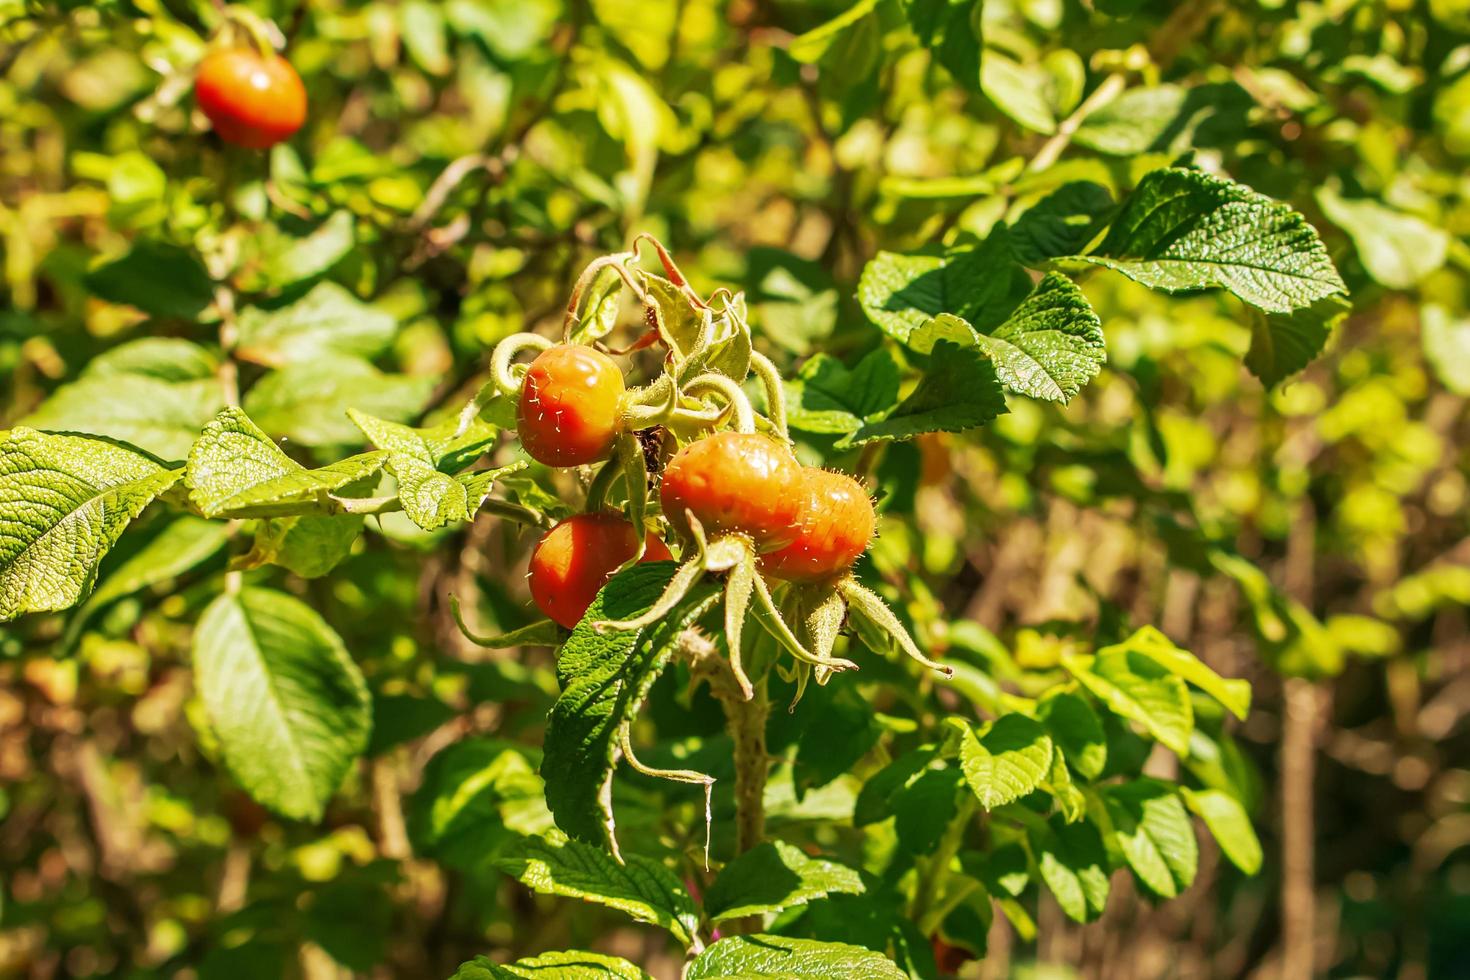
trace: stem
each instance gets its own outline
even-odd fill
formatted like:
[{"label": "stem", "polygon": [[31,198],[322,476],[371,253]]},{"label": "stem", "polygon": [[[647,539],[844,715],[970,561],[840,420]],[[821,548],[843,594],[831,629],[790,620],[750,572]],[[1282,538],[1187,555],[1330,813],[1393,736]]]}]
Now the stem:
[{"label": "stem", "polygon": [[1029,173],[1041,172],[1053,165],[1070,143],[1075,133],[1089,115],[1118,96],[1125,85],[1125,76],[1121,72],[1105,79],[1077,108],[1070,116],[1059,124],[1055,133],[1041,148],[1026,168]]},{"label": "stem", "polygon": [[[215,302],[221,317],[218,333],[218,339],[221,351],[217,375],[225,406],[238,407],[240,403],[238,367],[234,357],[234,350],[238,342],[238,331],[235,313],[234,294],[228,285],[220,284],[215,291]],[[242,570],[230,569],[224,574],[224,588],[226,593],[233,596],[240,593],[243,582]],[[238,533],[241,523],[238,519],[228,522],[231,537]]]},{"label": "stem", "polygon": [[737,826],[737,853],[744,853],[760,843],[764,836],[764,796],[769,764],[766,746],[766,723],[769,712],[769,703],[766,680],[762,678],[754,684],[753,695],[749,700],[725,699],[721,701],[734,744],[736,814]]}]

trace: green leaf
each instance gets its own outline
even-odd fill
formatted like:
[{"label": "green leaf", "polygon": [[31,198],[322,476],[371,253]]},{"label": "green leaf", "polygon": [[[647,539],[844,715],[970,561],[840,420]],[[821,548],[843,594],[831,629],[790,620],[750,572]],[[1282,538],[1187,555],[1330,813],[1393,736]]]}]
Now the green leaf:
[{"label": "green leaf", "polygon": [[176,516],[155,533],[144,545],[110,570],[87,602],[88,608],[96,608],[106,603],[174,578],[209,559],[221,549],[231,534],[229,526],[222,522],[205,520],[188,514],[181,514]]},{"label": "green leaf", "polygon": [[1104,797],[1113,835],[1127,862],[1142,883],[1157,895],[1167,898],[1174,898],[1192,883],[1197,869],[1198,849],[1190,819],[1180,798],[1171,786],[1158,780],[1144,778],[1106,790]]},{"label": "green leaf", "polygon": [[1189,736],[1193,728],[1193,710],[1184,681],[1154,660],[1139,652],[1122,647],[1112,647],[1099,652],[1096,657],[1067,654],[1063,656],[1063,665],[1094,695],[1100,699],[1116,714],[1139,724],[1156,740],[1181,756],[1188,755]]},{"label": "green leaf", "polygon": [[1004,322],[989,334],[976,334],[976,344],[993,360],[996,373],[1008,390],[1034,398],[1066,403],[1098,373],[1107,356],[1100,320],[1079,288],[1068,278],[1058,273],[1048,273]]},{"label": "green leaf", "polygon": [[453,64],[448,52],[446,43],[444,14],[439,4],[430,3],[425,0],[409,0],[399,8],[404,45],[414,62],[426,72],[432,75],[442,75],[447,73]]},{"label": "green leaf", "polygon": [[507,964],[498,964],[482,956],[461,965],[449,980],[650,980],[649,975],[639,968],[618,957],[602,954],[579,951],[563,951],[546,953]]},{"label": "green leaf", "polygon": [[1316,232],[1298,212],[1242,185],[1187,168],[1168,168],[1149,172],[1127,198],[1097,253],[1076,258],[1116,270],[1142,284],[1171,293],[1219,287],[1266,312],[1286,313],[1347,290]]},{"label": "green leaf", "polygon": [[583,294],[575,328],[568,339],[570,343],[588,345],[604,338],[616,328],[622,304],[622,297],[625,284],[621,274],[613,267],[604,267],[595,276]]},{"label": "green leaf", "polygon": [[364,520],[361,515],[301,515],[262,520],[257,528],[253,548],[249,558],[252,564],[268,563],[278,565],[304,578],[316,578],[325,575],[347,557],[362,531]]},{"label": "green leaf", "polygon": [[461,35],[478,39],[499,59],[515,62],[533,53],[559,23],[561,8],[554,0],[450,0],[446,5],[446,15],[452,29]]},{"label": "green leaf", "polygon": [[514,844],[497,865],[537,893],[578,898],[624,912],[636,920],[661,926],[686,946],[693,943],[698,923],[698,911],[676,875],[661,863],[635,854],[620,862],[602,849],[573,840],[555,841],[541,837],[527,837]]},{"label": "green leaf", "polygon": [[1100,658],[1123,651],[1139,653],[1154,661],[1176,676],[1211,695],[1239,719],[1244,720],[1249,712],[1251,697],[1250,684],[1244,680],[1223,678],[1191,653],[1177,647],[1163,633],[1151,626],[1145,626],[1120,643],[1097,651]]},{"label": "green leaf", "polygon": [[323,223],[303,237],[281,237],[271,242],[263,259],[263,273],[268,284],[277,287],[284,287],[322,275],[350,252],[355,244],[353,217],[349,211],[336,211]]},{"label": "green leaf", "polygon": [[939,341],[933,349],[930,366],[913,392],[883,418],[866,424],[839,442],[839,449],[879,440],[906,440],[925,433],[939,431],[955,432],[981,425],[1007,411],[1003,390],[993,362],[978,349],[961,347],[948,341]]},{"label": "green leaf", "polygon": [[617,730],[638,711],[650,688],[668,662],[672,646],[682,629],[709,604],[714,587],[698,585],[687,600],[661,621],[640,631],[599,632],[591,624],[604,620],[615,621],[633,618],[651,606],[672,576],[675,566],[670,562],[648,562],[615,576],[602,590],[561,650],[556,667],[562,692],[549,712],[541,772],[546,784],[546,799],[559,827],[573,838],[611,848],[617,854],[610,800],[610,782],[618,753]]},{"label": "green leaf", "polygon": [[222,594],[207,607],[196,629],[193,646],[194,677],[212,730],[218,737],[227,767],[254,799],[287,817],[319,821],[324,808],[367,743],[371,722],[370,699],[364,680],[336,633],[311,607],[287,594],[249,587],[236,594]]},{"label": "green leaf", "polygon": [[980,65],[981,88],[987,98],[1006,115],[1025,128],[1041,134],[1050,134],[1056,130],[1057,121],[1047,95],[1052,83],[1051,77],[1042,66],[1022,64],[989,48],[983,54]]},{"label": "green leaf", "polygon": [[1131,89],[1087,116],[1073,136],[1073,143],[1112,156],[1136,156],[1159,146],[1171,132],[1180,129],[1175,124],[1184,109],[1190,90],[1182,86],[1166,84],[1157,86]]},{"label": "green leaf", "polygon": [[1068,824],[1055,815],[1045,824],[1032,829],[1031,841],[1041,879],[1053,893],[1065,914],[1077,922],[1090,922],[1098,918],[1104,910],[1110,887],[1106,850],[1095,826],[1088,820]]},{"label": "green leaf", "polygon": [[788,401],[788,422],[793,427],[805,432],[844,434],[854,431],[867,421],[891,409],[897,402],[900,379],[899,367],[892,354],[884,347],[868,353],[851,371],[830,355],[817,354],[803,365],[796,378],[786,384]]},{"label": "green leaf", "polygon": [[1419,218],[1390,208],[1372,199],[1345,199],[1328,185],[1317,189],[1316,198],[1326,217],[1350,236],[1366,271],[1373,279],[1388,288],[1403,290],[1411,288],[1442,267],[1448,254],[1451,238],[1447,231]]},{"label": "green leaf", "polygon": [[882,251],[865,265],[858,287],[857,298],[867,316],[890,336],[922,353],[928,353],[933,342],[917,347],[911,337],[940,313],[954,314],[984,333],[1001,322],[1032,288],[1030,277],[1012,257],[1006,234],[994,233],[977,247],[944,251],[932,249],[905,254]]},{"label": "green leaf", "polygon": [[1050,259],[1078,253],[1089,244],[1101,228],[1103,221],[1115,208],[1107,188],[1090,181],[1073,181],[1064,184],[1026,210],[1010,226],[1009,237],[1012,251],[1019,261],[1031,266],[1044,266]]},{"label": "green leaf", "polygon": [[183,459],[201,427],[224,405],[223,389],[216,379],[178,382],[168,382],[141,375],[85,376],[59,389],[22,422],[28,426],[46,430],[85,433],[114,439],[133,445],[163,459]]},{"label": "green leaf", "polygon": [[1272,387],[1305,368],[1324,348],[1333,330],[1351,309],[1349,303],[1342,296],[1330,296],[1306,308],[1287,314],[1258,314],[1252,321],[1251,345],[1245,359],[1247,367],[1268,387]]},{"label": "green leaf", "polygon": [[410,802],[408,829],[416,850],[463,871],[477,871],[493,863],[509,845],[522,837],[543,835],[553,824],[543,796],[543,784],[535,769],[537,761],[527,748],[488,738],[471,738],[455,743],[436,754],[425,768],[423,781]]},{"label": "green leaf", "polygon": [[1446,307],[1435,304],[1426,304],[1421,309],[1421,339],[1425,357],[1441,384],[1451,392],[1463,397],[1470,396],[1470,318],[1454,316]]},{"label": "green leaf", "polygon": [[216,352],[191,341],[164,337],[146,337],[121,344],[98,355],[88,362],[83,372],[82,377],[143,376],[171,382],[206,380],[215,377],[220,362]]},{"label": "green leaf", "polygon": [[191,491],[190,500],[205,516],[238,518],[338,512],[331,494],[378,472],[389,454],[379,451],[364,453],[318,469],[308,469],[288,457],[241,409],[228,407],[206,426],[190,453],[185,480]]},{"label": "green leaf", "polygon": [[907,974],[880,953],[857,946],[762,934],[724,938],[710,946],[688,966],[684,980],[748,980],[752,978],[770,977],[782,980],[906,980]]},{"label": "green leaf", "polygon": [[859,0],[841,14],[808,32],[791,39],[787,47],[787,53],[795,60],[806,63],[814,63],[820,60],[833,46],[843,33],[853,28],[877,8],[878,0]]},{"label": "green leaf", "polygon": [[1218,788],[1197,790],[1181,786],[1180,791],[1189,809],[1199,816],[1216,839],[1227,858],[1247,875],[1255,875],[1261,868],[1263,857],[1261,846],[1248,815],[1239,800]]},{"label": "green leaf", "polygon": [[406,515],[423,530],[432,531],[452,521],[471,521],[488,496],[496,479],[503,475],[525,469],[530,464],[523,460],[499,468],[455,475],[444,474],[416,456],[391,454],[386,468],[399,482],[399,498]]},{"label": "green leaf", "polygon": [[980,77],[982,0],[905,0],[904,6],[911,26],[923,45],[931,49],[938,60],[960,84],[973,91],[978,90]]},{"label": "green leaf", "polygon": [[774,912],[798,906],[833,893],[862,894],[865,888],[858,872],[836,862],[809,856],[800,848],[782,841],[769,841],[760,844],[731,861],[721,872],[705,894],[705,911],[712,922]]},{"label": "green leaf", "polygon": [[215,286],[204,267],[193,253],[177,246],[152,240],[135,241],[129,253],[94,268],[85,275],[84,284],[94,294],[104,300],[133,306],[151,315],[175,319],[194,320],[213,302]]},{"label": "green leaf", "polygon": [[392,340],[398,325],[391,314],[361,301],[346,289],[334,282],[322,282],[294,302],[273,308],[249,307],[241,312],[238,319],[239,340],[237,350],[240,357],[273,367],[300,362],[311,362],[322,356],[343,355],[371,358],[382,352]]},{"label": "green leaf", "polygon": [[393,421],[404,422],[420,412],[436,384],[434,377],[383,373],[367,361],[350,357],[337,356],[293,365],[267,374],[245,395],[244,408],[265,429],[307,446],[346,445],[356,442],[360,434],[346,414],[349,407]]},{"label": "green leaf", "polygon": [[346,413],[374,447],[396,455],[405,455],[418,459],[447,473],[454,473],[467,467],[493,447],[499,432],[496,426],[475,416],[462,433],[457,433],[458,419],[452,418],[432,427],[416,428],[378,418],[350,407]]},{"label": "green leaf", "polygon": [[1062,691],[1043,698],[1038,705],[1038,717],[1046,727],[1058,749],[1065,755],[1067,761],[1086,779],[1095,779],[1104,771],[1107,759],[1106,735],[1100,719],[1088,701],[1078,694]]},{"label": "green leaf", "polygon": [[16,427],[0,443],[0,622],[12,619],[24,612],[61,610],[76,603],[92,589],[100,562],[133,518],[181,477],[182,469],[168,470],[151,458],[129,448],[98,439],[42,433],[26,427]]},{"label": "green leaf", "polygon": [[889,803],[895,818],[894,827],[901,852],[912,855],[931,854],[939,845],[945,831],[951,824],[959,811],[960,793],[965,792],[966,781],[963,773],[956,769],[927,769],[894,793]]},{"label": "green leaf", "polygon": [[1013,713],[1001,717],[977,733],[959,717],[948,720],[961,730],[959,761],[967,782],[985,810],[991,810],[1017,800],[1035,790],[1046,776],[1052,760],[1053,742],[1041,724],[1025,715]]}]

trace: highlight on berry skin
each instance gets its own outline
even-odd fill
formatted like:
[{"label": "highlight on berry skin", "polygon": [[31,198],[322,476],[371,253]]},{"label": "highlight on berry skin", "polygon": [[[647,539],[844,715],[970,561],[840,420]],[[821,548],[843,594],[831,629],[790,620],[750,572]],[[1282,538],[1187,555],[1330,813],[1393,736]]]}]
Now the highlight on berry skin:
[{"label": "highlight on berry skin", "polygon": [[[535,548],[530,561],[529,580],[533,600],[545,615],[563,627],[572,628],[579,622],[601,588],[618,568],[634,558],[638,551],[638,530],[619,513],[589,513],[575,515],[560,522],[542,536]],[[664,542],[651,532],[646,532],[642,561],[668,560],[672,557]]]},{"label": "highlight on berry skin", "polygon": [[663,509],[672,526],[682,534],[691,534],[690,516],[698,522],[705,534],[711,537],[726,533],[746,534],[760,552],[789,545],[797,531],[801,502],[802,469],[788,448],[765,435],[725,431],[693,442],[680,449],[665,467],[660,492]]},{"label": "highlight on berry skin", "polygon": [[608,458],[623,427],[621,413],[625,384],[622,372],[610,356],[586,345],[562,344],[547,348],[532,361],[523,379],[517,412],[517,428],[523,446],[533,459],[551,466],[566,467],[594,463]]},{"label": "highlight on berry skin", "polygon": [[808,466],[802,472],[801,504],[795,537],[786,546],[761,556],[761,568],[768,575],[791,582],[815,583],[831,579],[848,571],[871,543],[875,529],[875,516],[871,498],[858,482],[847,474]]}]

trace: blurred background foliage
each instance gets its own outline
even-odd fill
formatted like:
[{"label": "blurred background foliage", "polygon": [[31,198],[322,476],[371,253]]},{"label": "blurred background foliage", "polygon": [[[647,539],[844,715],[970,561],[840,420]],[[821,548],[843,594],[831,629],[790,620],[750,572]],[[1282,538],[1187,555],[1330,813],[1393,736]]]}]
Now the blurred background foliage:
[{"label": "blurred background foliage", "polygon": [[[1148,623],[1256,690],[1256,709],[1212,763],[1248,792],[1267,856],[1260,876],[1244,878],[1204,839],[1200,876],[1180,900],[1155,906],[1122,882],[1099,923],[1074,925],[1042,894],[1033,929],[997,915],[980,976],[1282,976],[1463,976],[1470,956],[1470,598],[1465,397],[1470,394],[1470,4],[1452,0],[1167,3],[1112,0],[782,2],[778,0],[275,0],[250,4],[278,24],[311,96],[307,129],[265,156],[224,148],[193,110],[190,73],[219,14],[200,0],[75,3],[0,1],[0,421],[107,431],[175,455],[220,405],[186,375],[121,389],[103,354],[140,336],[190,338],[212,295],[212,262],[286,305],[323,280],[392,320],[356,357],[306,363],[292,384],[251,388],[253,418],[308,453],[361,443],[341,414],[347,404],[403,420],[462,404],[483,379],[487,349],[507,334],[558,320],[570,283],[586,261],[648,230],[669,244],[698,289],[744,288],[766,351],[790,368],[820,350],[852,364],[880,338],[852,299],[858,273],[876,251],[984,236],[1065,184],[1084,217],[1180,153],[1299,208],[1322,233],[1353,295],[1318,361],[1272,389],[1240,365],[1261,316],[1223,293],[1169,300],[1102,269],[1082,281],[1109,338],[1105,372],[1066,408],[1019,399],[989,428],[890,447],[871,463],[887,516],[871,563],[929,646],[972,661],[1018,692],[1071,645]],[[529,539],[492,518],[430,534],[390,515],[382,539],[363,539],[330,579],[289,579],[339,630],[371,681],[378,720],[370,757],[317,829],[270,817],[220,775],[190,687],[186,634],[225,559],[223,538],[194,533],[178,579],[120,586],[67,617],[35,618],[0,630],[0,974],[23,976],[441,976],[476,952],[595,944],[672,975],[661,942],[590,909],[555,906],[476,868],[476,848],[454,849],[433,810],[436,750],[470,732],[534,745],[555,685],[545,652],[489,656],[455,631],[444,597],[459,594],[486,632],[530,619],[521,576]],[[889,716],[843,709],[846,698],[888,709],[892,691],[836,683],[809,707],[851,751],[834,773],[772,734],[812,791],[772,811],[773,822],[852,812],[844,768],[883,756]],[[676,710],[679,691],[663,684],[653,702],[664,756],[717,755],[718,712]],[[692,800],[671,816],[636,776],[620,787],[620,819],[682,845],[698,833]],[[126,405],[167,398],[171,423],[131,428]],[[960,38],[928,47],[917,32],[942,20]],[[1106,86],[1113,97],[1077,123],[1077,106]],[[415,858],[431,838],[446,869]],[[1178,761],[1160,754],[1149,771],[1169,777]],[[253,371],[279,366],[266,344]]]}]

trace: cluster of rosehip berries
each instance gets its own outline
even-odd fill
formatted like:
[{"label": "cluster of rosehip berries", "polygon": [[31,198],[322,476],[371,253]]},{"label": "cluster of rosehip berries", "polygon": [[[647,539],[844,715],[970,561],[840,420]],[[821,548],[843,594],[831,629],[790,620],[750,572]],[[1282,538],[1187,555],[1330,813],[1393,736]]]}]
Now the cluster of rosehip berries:
[{"label": "cluster of rosehip berries", "polygon": [[[876,513],[867,491],[850,475],[800,464],[793,451],[785,420],[784,384],[774,364],[754,349],[742,298],[720,291],[706,300],[691,288],[660,244],[643,235],[657,252],[668,278],[646,274],[637,265],[637,249],[593,261],[573,291],[562,344],[528,333],[503,340],[492,356],[492,386],[516,404],[517,433],[528,455],[553,467],[595,466],[583,512],[554,525],[537,543],[530,564],[530,590],[539,608],[560,627],[578,628],[601,588],[620,570],[642,561],[672,559],[665,533],[677,540],[680,561],[662,594],[645,612],[631,619],[592,621],[593,630],[641,629],[674,614],[699,582],[713,579],[723,591],[723,639],[735,680],[747,698],[754,689],[743,663],[747,613],[796,663],[781,673],[797,682],[798,698],[810,677],[820,682],[857,664],[832,654],[837,637],[850,621],[870,647],[896,648],[927,667],[950,672],[923,655],[907,630],[878,595],[858,581],[851,569],[873,540]],[[616,362],[592,340],[574,342],[592,284],[612,271],[642,300],[647,331],[632,349],[663,348],[663,369],[650,384],[629,389]],[[764,388],[766,415],[756,414],[741,384],[752,373]],[[620,474],[626,491],[623,506],[612,510],[605,500]],[[530,349],[537,354],[527,366],[512,363]]]},{"label": "cluster of rosehip berries", "polygon": [[[694,541],[695,528],[708,539],[737,535],[749,543],[764,574],[785,581],[819,583],[844,574],[867,548],[876,526],[871,500],[856,481],[845,474],[801,465],[786,444],[764,434],[719,430],[680,447],[663,468],[658,494],[667,523],[686,541]],[[623,400],[626,389],[622,372],[610,356],[588,345],[560,344],[540,352],[525,374],[518,405],[518,435],[530,457],[553,467],[599,463],[609,458],[624,427]],[[663,540],[646,527],[641,535],[621,513],[603,511],[575,515],[556,525],[541,538],[531,560],[530,584],[533,597],[546,616],[569,629],[577,624],[603,584],[618,569],[634,560],[670,560],[671,554]]]}]

